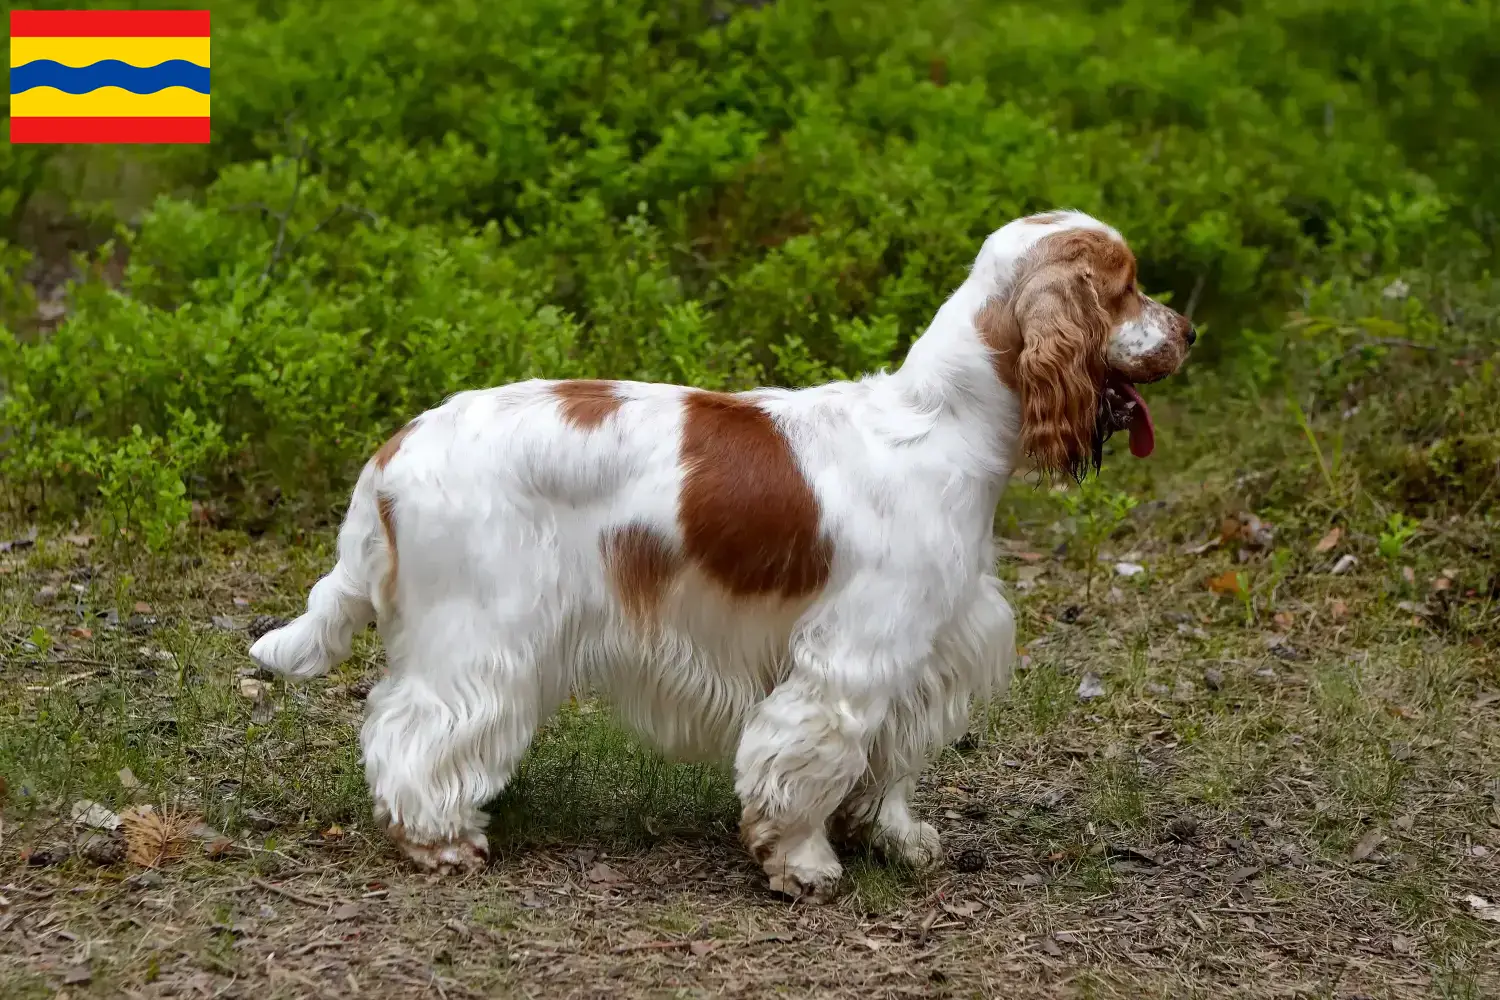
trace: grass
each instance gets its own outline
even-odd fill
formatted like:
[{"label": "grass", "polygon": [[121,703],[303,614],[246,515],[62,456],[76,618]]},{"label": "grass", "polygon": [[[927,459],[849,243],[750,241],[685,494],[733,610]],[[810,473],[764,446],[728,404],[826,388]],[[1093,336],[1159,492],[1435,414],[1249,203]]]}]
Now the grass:
[{"label": "grass", "polygon": [[[685,996],[729,994],[1150,996],[1481,997],[1500,991],[1500,928],[1473,918],[1463,898],[1500,885],[1500,727],[1489,693],[1500,689],[1493,600],[1478,593],[1488,567],[1459,541],[1477,526],[1456,523],[1400,556],[1415,581],[1378,558],[1337,577],[1304,555],[1323,533],[1320,495],[1283,507],[1272,552],[1193,551],[1221,527],[1216,483],[1257,470],[1202,470],[1216,435],[1184,409],[1159,415],[1167,442],[1150,470],[1114,458],[1104,476],[1142,501],[1097,547],[1098,570],[1052,547],[1071,540],[1066,506],[1019,484],[1006,501],[1003,575],[1016,582],[1025,659],[1008,700],[977,710],[969,739],[941,754],[921,785],[920,811],[943,831],[951,864],[929,874],[896,869],[865,853],[849,858],[848,893],[832,907],[789,906],[771,897],[735,842],[732,784],[723,768],[666,763],[633,741],[598,702],[571,704],[544,732],[494,812],[498,862],[481,877],[443,881],[407,871],[372,830],[357,752],[360,684],[380,670],[381,650],[370,635],[329,679],[300,687],[257,679],[242,653],[255,615],[292,613],[329,555],[326,535],[277,540],[202,530],[165,558],[111,550],[103,541],[47,534],[0,557],[0,772],[7,784],[0,858],[0,992],[12,996],[197,993],[435,995],[515,994]],[[120,809],[141,802],[192,809],[229,842],[153,872],[73,856],[52,865],[30,865],[21,855],[83,840],[68,812],[82,798]],[[1462,598],[1441,621],[1410,612],[1446,568]],[[1250,580],[1248,595],[1217,594],[1205,584],[1233,568]],[[1109,567],[1125,557],[1149,569],[1127,580]],[[1083,675],[1097,676],[1104,695],[1080,699]],[[1354,853],[1373,830],[1385,839],[1359,860]]]}]

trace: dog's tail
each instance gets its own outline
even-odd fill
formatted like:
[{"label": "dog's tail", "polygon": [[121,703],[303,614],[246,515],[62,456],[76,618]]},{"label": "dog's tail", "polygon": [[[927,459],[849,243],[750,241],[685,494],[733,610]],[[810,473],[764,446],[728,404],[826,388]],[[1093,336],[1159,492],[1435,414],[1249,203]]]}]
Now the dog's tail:
[{"label": "dog's tail", "polygon": [[376,618],[371,581],[394,559],[389,533],[375,485],[380,471],[372,461],[363,471],[353,493],[348,513],[338,535],[338,563],[309,592],[306,612],[287,625],[265,634],[252,645],[248,654],[261,668],[290,677],[305,678],[323,675],[350,655],[354,635]]}]

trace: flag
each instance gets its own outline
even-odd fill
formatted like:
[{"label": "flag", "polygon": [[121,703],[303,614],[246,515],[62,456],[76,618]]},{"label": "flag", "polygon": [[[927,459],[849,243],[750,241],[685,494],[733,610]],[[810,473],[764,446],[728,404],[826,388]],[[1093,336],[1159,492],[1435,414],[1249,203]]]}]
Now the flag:
[{"label": "flag", "polygon": [[208,143],[210,136],[210,11],[162,10],[41,11],[13,9],[10,13],[10,142],[15,143]]}]

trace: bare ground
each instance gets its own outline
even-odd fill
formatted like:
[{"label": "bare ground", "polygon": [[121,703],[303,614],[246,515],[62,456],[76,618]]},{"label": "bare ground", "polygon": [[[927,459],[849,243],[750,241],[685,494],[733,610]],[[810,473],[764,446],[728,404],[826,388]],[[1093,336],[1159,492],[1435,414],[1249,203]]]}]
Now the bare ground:
[{"label": "bare ground", "polygon": [[[733,796],[721,771],[663,763],[625,738],[592,701],[574,706],[545,732],[516,785],[496,807],[497,862],[479,876],[439,879],[410,872],[372,831],[355,747],[361,694],[382,663],[372,638],[331,679],[297,687],[258,679],[242,654],[258,614],[290,614],[326,558],[326,535],[274,543],[201,528],[172,556],[143,557],[76,533],[11,544],[0,568],[0,996],[657,996],[1500,997],[1500,911],[1477,908],[1500,900],[1500,700],[1494,581],[1460,521],[1429,527],[1396,564],[1380,564],[1355,526],[1320,552],[1328,524],[1300,514],[1274,526],[1235,517],[1230,488],[1192,487],[1140,507],[1103,541],[1093,574],[1085,574],[1077,519],[1062,519],[1046,492],[1022,495],[1009,515],[1003,574],[1015,583],[1023,620],[1023,665],[1008,701],[978,711],[969,738],[943,753],[924,781],[919,810],[944,833],[948,864],[929,874],[895,870],[870,857],[851,857],[847,895],[832,905],[791,904],[772,896],[733,838]],[[90,801],[115,814],[145,803],[204,824],[179,836],[155,868],[113,858],[127,839],[73,820]],[[1334,576],[1330,565],[1356,551],[1360,567]],[[1115,562],[1146,567],[1126,577]]]}]

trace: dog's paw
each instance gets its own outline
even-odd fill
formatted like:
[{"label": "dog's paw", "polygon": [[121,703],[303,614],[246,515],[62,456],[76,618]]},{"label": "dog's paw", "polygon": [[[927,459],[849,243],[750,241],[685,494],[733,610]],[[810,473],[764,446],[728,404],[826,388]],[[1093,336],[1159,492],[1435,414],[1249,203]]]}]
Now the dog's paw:
[{"label": "dog's paw", "polygon": [[841,872],[833,875],[809,873],[795,874],[785,871],[769,877],[769,886],[772,891],[796,900],[803,900],[818,903],[830,902],[838,897],[841,881]]},{"label": "dog's paw", "polygon": [[889,857],[919,869],[929,868],[940,864],[944,856],[940,836],[935,827],[925,822],[916,822],[899,830],[881,829],[876,838],[876,846]]},{"label": "dog's paw", "polygon": [[838,895],[843,873],[842,866],[826,838],[814,835],[784,850],[776,850],[764,863],[771,890],[791,898],[820,902],[830,901]]},{"label": "dog's paw", "polygon": [[489,854],[487,838],[481,831],[469,831],[454,839],[431,843],[416,842],[404,837],[393,836],[408,858],[420,869],[445,875],[474,873],[483,870],[489,862]]}]

